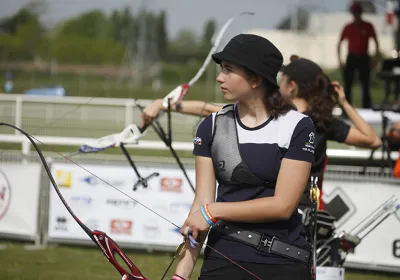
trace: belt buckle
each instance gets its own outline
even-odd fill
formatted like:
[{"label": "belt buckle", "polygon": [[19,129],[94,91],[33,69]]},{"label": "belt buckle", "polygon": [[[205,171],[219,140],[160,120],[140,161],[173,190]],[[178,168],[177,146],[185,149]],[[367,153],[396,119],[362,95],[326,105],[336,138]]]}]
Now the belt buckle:
[{"label": "belt buckle", "polygon": [[264,247],[268,247],[269,248],[268,251],[270,253],[272,243],[274,242],[275,236],[270,240],[267,239],[269,238],[265,238],[265,240],[261,240],[263,239],[261,237],[259,248],[262,243]]}]

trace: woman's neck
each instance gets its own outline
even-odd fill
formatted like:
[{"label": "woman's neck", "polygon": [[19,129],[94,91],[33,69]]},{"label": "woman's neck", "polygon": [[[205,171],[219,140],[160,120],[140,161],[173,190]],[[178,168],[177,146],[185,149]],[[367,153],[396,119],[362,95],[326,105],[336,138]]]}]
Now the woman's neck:
[{"label": "woman's neck", "polygon": [[295,98],[291,100],[293,104],[297,107],[298,112],[304,112],[308,110],[309,110],[309,106],[305,99],[301,98]]},{"label": "woman's neck", "polygon": [[255,95],[253,98],[245,99],[247,100],[242,100],[238,102],[238,110],[239,116],[243,124],[249,127],[255,127],[261,124],[267,120],[269,116],[262,98],[258,98],[257,99]]}]

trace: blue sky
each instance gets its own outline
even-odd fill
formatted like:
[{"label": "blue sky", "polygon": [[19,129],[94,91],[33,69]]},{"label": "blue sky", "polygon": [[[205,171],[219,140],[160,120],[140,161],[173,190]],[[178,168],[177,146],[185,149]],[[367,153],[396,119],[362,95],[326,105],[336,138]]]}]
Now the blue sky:
[{"label": "blue sky", "polygon": [[[227,35],[229,37],[245,31],[251,28],[261,28],[272,29],[298,2],[302,5],[310,5],[316,7],[320,10],[331,12],[340,11],[345,11],[348,5],[352,1],[348,0],[145,0],[148,9],[155,10],[165,9],[167,12],[167,24],[169,35],[174,37],[180,28],[190,28],[200,35],[205,21],[210,18],[215,18],[220,26],[225,20],[244,11],[249,11],[256,12],[256,15],[249,17],[248,16],[239,18],[232,24]],[[101,9],[107,13],[117,8],[122,8],[127,5],[131,6],[133,11],[138,10],[142,2],[141,0],[45,0],[48,4],[48,11],[43,17],[44,21],[52,23],[78,14],[91,9]],[[0,0],[0,17],[9,15],[16,12],[16,11],[31,0]]]}]

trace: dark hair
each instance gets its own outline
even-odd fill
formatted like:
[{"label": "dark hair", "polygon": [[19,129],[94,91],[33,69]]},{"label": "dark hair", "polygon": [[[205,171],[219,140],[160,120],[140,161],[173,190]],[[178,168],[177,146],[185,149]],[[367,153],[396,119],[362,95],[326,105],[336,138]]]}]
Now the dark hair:
[{"label": "dark hair", "polygon": [[297,55],[293,54],[294,55],[291,55],[290,60],[292,63],[295,59],[296,60],[301,58]]},{"label": "dark hair", "polygon": [[[311,84],[299,82],[295,81],[298,86],[298,90],[297,97],[305,99],[309,106],[308,114],[313,121],[316,128],[325,132],[328,130],[334,118],[332,114],[333,109],[338,103],[337,97],[336,93],[328,76],[322,72],[317,74],[314,80]],[[289,75],[287,80],[291,81],[291,77]]]},{"label": "dark hair", "polygon": [[[264,100],[263,100],[266,108],[269,113],[275,118],[285,114],[291,110],[297,110],[296,106],[290,101],[290,99],[282,95],[276,87],[276,85],[272,85],[265,79],[262,77],[262,85],[265,89]],[[245,67],[244,66],[244,71],[249,79],[255,78],[260,75],[256,74],[251,70]]]}]

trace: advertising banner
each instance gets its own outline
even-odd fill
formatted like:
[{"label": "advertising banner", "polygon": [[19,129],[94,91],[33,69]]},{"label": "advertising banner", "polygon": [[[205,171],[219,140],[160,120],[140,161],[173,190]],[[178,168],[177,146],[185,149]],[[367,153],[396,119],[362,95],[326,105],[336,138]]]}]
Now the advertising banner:
[{"label": "advertising banner", "polygon": [[[336,226],[339,231],[344,231],[348,233],[363,220],[368,217],[383,203],[394,195],[400,199],[400,186],[376,181],[371,182],[330,180],[326,179],[323,186],[323,196],[326,208],[331,214],[337,218]],[[400,210],[398,210],[397,215],[393,214],[390,216],[367,235],[355,249],[355,252],[348,255],[345,262],[358,263],[376,267],[383,266],[392,266],[400,268]],[[361,235],[365,235],[362,231]]]},{"label": "advertising banner", "polygon": [[28,164],[0,164],[0,233],[12,234],[34,238],[37,234],[39,198],[40,188],[40,181],[41,165],[36,163],[30,163]]},{"label": "advertising banner", "polygon": [[[97,229],[106,232],[117,242],[138,243],[152,245],[176,245],[180,243],[182,238],[175,226],[164,219],[166,219],[179,226],[183,223],[190,209],[194,194],[180,169],[158,168],[138,167],[140,174],[145,177],[154,172],[158,172],[159,176],[150,178],[147,189],[140,185],[135,192],[132,188],[138,179],[130,166],[125,166],[83,165],[90,173],[73,164],[65,164],[53,163],[52,168],[52,173],[65,199],[77,216],[92,230]],[[86,234],[73,219],[67,211],[52,187],[50,192],[49,227],[48,234],[50,238],[83,239],[88,239]],[[189,176],[194,183],[194,170],[187,170]]]}]

